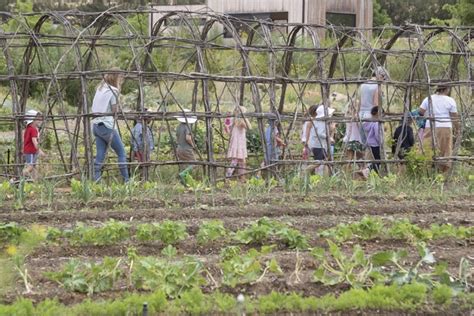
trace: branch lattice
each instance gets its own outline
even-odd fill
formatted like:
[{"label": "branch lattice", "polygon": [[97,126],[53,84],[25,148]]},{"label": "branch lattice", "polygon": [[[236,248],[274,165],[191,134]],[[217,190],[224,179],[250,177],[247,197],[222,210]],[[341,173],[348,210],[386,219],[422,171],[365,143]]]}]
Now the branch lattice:
[{"label": "branch lattice", "polygon": [[[391,75],[391,79],[379,83],[384,92],[382,121],[389,128],[402,119],[407,124],[409,110],[419,107],[423,98],[433,93],[435,86],[441,83],[452,87],[452,96],[457,100],[462,129],[455,141],[453,156],[441,159],[466,162],[473,161],[472,150],[461,150],[463,137],[473,133],[472,84],[473,70],[471,52],[474,27],[455,28],[412,25],[367,29],[301,24],[277,24],[267,21],[241,20],[224,14],[193,12],[160,12],[153,10],[135,10],[125,11],[109,10],[104,12],[88,13],[75,11],[20,14],[1,13],[3,17],[0,27],[0,43],[3,52],[0,70],[0,82],[7,94],[1,106],[11,100],[12,114],[0,114],[0,122],[13,127],[14,148],[9,148],[0,158],[1,177],[19,175],[22,162],[22,135],[24,115],[33,97],[42,101],[34,106],[46,115],[42,130],[52,132],[59,164],[50,161],[53,177],[75,174],[93,175],[93,143],[90,120],[95,116],[90,111],[94,88],[105,73],[112,67],[120,67],[127,80],[121,92],[128,92],[122,99],[125,108],[118,116],[122,137],[131,131],[132,121],[152,120],[159,142],[155,159],[143,163],[143,174],[147,179],[150,168],[162,165],[179,164],[174,155],[173,119],[187,107],[204,123],[199,164],[205,166],[211,181],[218,179],[218,169],[226,167],[225,154],[227,143],[222,121],[237,103],[249,107],[248,119],[256,122],[256,136],[263,152],[257,151],[257,159],[263,160],[265,149],[265,120],[281,122],[281,134],[289,145],[280,161],[264,161],[267,167],[301,164],[297,140],[304,113],[312,103],[331,104],[338,110],[335,116],[324,120],[326,124],[350,122],[352,118],[345,113],[356,105],[358,86],[370,78],[371,70],[379,66],[385,67]],[[323,163],[335,166],[353,162],[344,158],[345,145],[341,145],[336,156]],[[400,161],[388,158],[383,149],[382,161],[388,164]],[[157,14],[161,17],[150,26],[150,14]],[[166,138],[172,148],[159,147]],[[433,160],[441,160],[433,149]]]}]

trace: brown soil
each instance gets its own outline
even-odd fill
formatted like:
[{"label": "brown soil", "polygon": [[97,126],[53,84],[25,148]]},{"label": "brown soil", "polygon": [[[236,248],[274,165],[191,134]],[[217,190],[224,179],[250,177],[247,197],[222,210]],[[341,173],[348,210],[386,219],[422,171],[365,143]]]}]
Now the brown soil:
[{"label": "brown soil", "polygon": [[[85,204],[63,201],[56,203],[53,210],[47,211],[45,206],[35,202],[29,204],[24,210],[14,210],[11,202],[0,205],[0,222],[16,222],[23,225],[38,224],[70,229],[78,221],[94,225],[112,218],[133,223],[158,222],[166,219],[179,220],[186,223],[190,237],[176,246],[180,255],[192,255],[205,262],[211,274],[220,283],[221,273],[218,263],[218,255],[223,247],[234,242],[218,241],[205,246],[197,244],[195,236],[202,221],[210,219],[221,219],[229,230],[236,230],[263,216],[286,222],[308,235],[312,246],[326,247],[326,242],[316,235],[319,229],[335,226],[339,223],[356,221],[368,214],[392,218],[407,218],[423,227],[433,223],[472,226],[473,222],[474,198],[469,196],[441,202],[429,200],[398,199],[369,196],[354,196],[350,198],[331,196],[309,198],[295,197],[290,201],[285,196],[260,199],[248,204],[243,204],[224,195],[217,195],[214,199],[214,206],[208,198],[201,199],[198,205],[194,204],[195,195],[185,194],[168,209],[163,201],[150,199],[117,203],[105,200]],[[88,297],[83,294],[67,292],[44,276],[44,272],[58,269],[71,258],[80,258],[84,260],[99,260],[105,256],[126,258],[128,247],[133,245],[141,256],[159,256],[163,246],[160,242],[141,243],[129,241],[111,246],[72,246],[63,241],[58,245],[44,244],[27,257],[28,268],[34,287],[34,294],[25,295],[35,301],[56,297],[65,304],[78,303]],[[308,252],[300,252],[303,268],[296,279],[294,273],[296,260],[295,251],[290,251],[282,244],[270,255],[278,260],[284,275],[267,274],[259,283],[231,287],[220,285],[219,291],[233,294],[246,293],[251,296],[269,293],[273,290],[284,292],[298,292],[303,294],[320,296],[329,293],[339,293],[348,289],[347,285],[329,287],[314,283],[312,275],[317,264]],[[461,242],[453,239],[431,241],[429,245],[438,261],[446,261],[450,270],[455,272],[462,257],[471,256],[474,252],[472,241]],[[369,241],[348,241],[341,246],[347,254],[357,242],[368,255],[382,250],[404,248],[411,249],[409,260],[416,260],[416,249],[404,241],[378,239]],[[126,285],[120,284],[112,291],[94,295],[94,299],[119,297],[127,291]],[[20,281],[14,291],[1,298],[4,302],[12,302],[23,289]],[[368,311],[353,311],[359,315],[369,315]],[[211,284],[202,290],[211,291],[215,289]],[[240,246],[244,250],[260,245]]]}]

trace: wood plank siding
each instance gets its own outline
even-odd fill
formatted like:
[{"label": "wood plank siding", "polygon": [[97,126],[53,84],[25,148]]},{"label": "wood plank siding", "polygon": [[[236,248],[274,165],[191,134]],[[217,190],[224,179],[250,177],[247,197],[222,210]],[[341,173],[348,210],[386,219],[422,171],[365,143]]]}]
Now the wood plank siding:
[{"label": "wood plank siding", "polygon": [[[204,11],[231,14],[243,14],[272,13],[283,12],[288,13],[288,23],[305,23],[322,25],[326,25],[326,12],[332,13],[353,14],[356,16],[356,27],[361,28],[371,28],[373,21],[373,0],[207,0],[207,4],[202,6],[156,6],[153,8],[160,11],[187,10],[191,11],[198,8],[200,12]],[[159,15],[154,15],[151,20],[156,21],[159,17]]]}]

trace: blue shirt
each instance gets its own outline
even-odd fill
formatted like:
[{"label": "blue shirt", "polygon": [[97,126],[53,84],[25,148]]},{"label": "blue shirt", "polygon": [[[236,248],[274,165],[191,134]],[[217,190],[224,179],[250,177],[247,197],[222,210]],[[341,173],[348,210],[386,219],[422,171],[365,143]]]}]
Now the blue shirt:
[{"label": "blue shirt", "polygon": [[[144,151],[144,146],[142,134],[143,129],[142,128],[142,123],[138,123],[133,127],[132,132],[132,147],[134,152]],[[154,139],[153,134],[151,128],[147,126],[146,129],[147,129],[147,133],[146,137],[148,146],[148,148],[150,151],[154,150]]]}]

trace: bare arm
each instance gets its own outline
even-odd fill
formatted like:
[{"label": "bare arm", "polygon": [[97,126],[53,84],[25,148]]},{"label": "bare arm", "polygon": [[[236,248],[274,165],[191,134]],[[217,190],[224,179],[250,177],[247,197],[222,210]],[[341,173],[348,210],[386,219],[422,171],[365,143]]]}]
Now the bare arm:
[{"label": "bare arm", "polygon": [[455,134],[458,135],[461,131],[460,127],[461,127],[459,118],[460,118],[459,114],[456,112],[450,112],[450,116],[453,124]]},{"label": "bare arm", "polygon": [[285,147],[286,145],[283,139],[279,136],[275,136],[275,141],[276,139],[277,146]]},{"label": "bare arm", "polygon": [[193,147],[194,147],[194,143],[192,137],[192,135],[191,134],[187,134],[186,137],[186,142]]},{"label": "bare arm", "polygon": [[311,128],[313,124],[312,124],[311,120],[310,123],[307,125],[305,133],[305,138],[306,142],[305,145],[307,146],[309,141],[310,133]]},{"label": "bare arm", "polygon": [[36,150],[40,149],[39,148],[39,144],[38,139],[37,137],[33,137],[32,140],[32,142]]},{"label": "bare arm", "polygon": [[45,155],[43,151],[39,148],[39,144],[38,139],[37,137],[33,137],[32,140],[32,142],[35,148],[38,152],[39,154],[44,156]]},{"label": "bare arm", "polygon": [[378,87],[375,91],[373,98],[373,102],[374,106],[379,106],[379,89]]}]

